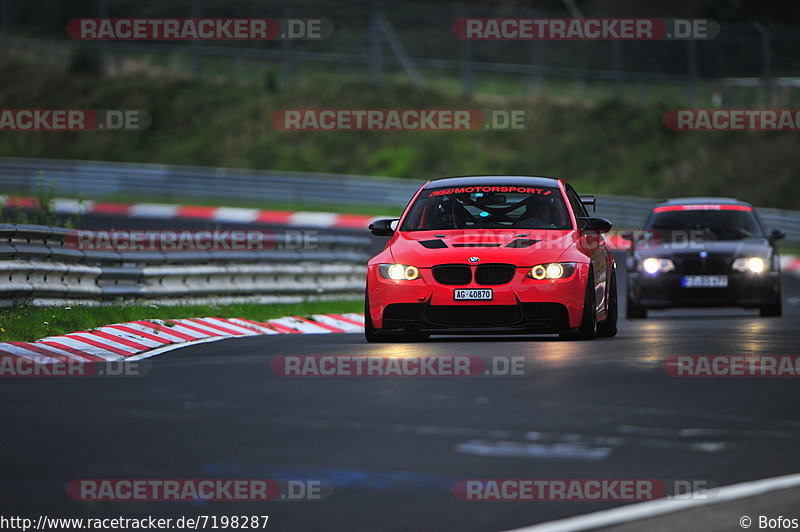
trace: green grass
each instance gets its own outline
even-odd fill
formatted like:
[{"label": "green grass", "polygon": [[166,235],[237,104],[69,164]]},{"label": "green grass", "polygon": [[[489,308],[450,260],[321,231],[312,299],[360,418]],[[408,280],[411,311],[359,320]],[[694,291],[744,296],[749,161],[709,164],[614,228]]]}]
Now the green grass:
[{"label": "green grass", "polygon": [[[575,99],[573,83],[556,84],[524,95],[519,82],[481,76],[475,79],[480,92],[473,100],[459,95],[451,79],[424,89],[409,87],[400,76],[388,76],[381,88],[362,83],[332,83],[320,70],[310,70],[290,81],[272,84],[263,79],[243,85],[220,79],[193,81],[163,74],[161,70],[101,78],[73,72],[61,65],[49,67],[17,58],[0,62],[0,78],[8,80],[0,94],[0,108],[127,108],[148,110],[154,120],[150,128],[141,132],[40,133],[24,132],[0,134],[0,156],[46,157],[101,160],[406,177],[417,180],[454,175],[481,174],[520,174],[565,177],[581,192],[653,197],[696,195],[736,196],[761,206],[796,209],[800,203],[795,168],[800,167],[800,134],[785,132],[671,132],[661,122],[666,110],[686,105],[680,91],[670,85],[647,87],[648,104],[611,101],[611,84],[588,87],[586,99]],[[442,108],[526,111],[527,129],[519,131],[336,132],[311,131],[283,132],[269,122],[273,111],[295,108]],[[339,211],[385,214],[381,208],[342,206]],[[286,199],[274,197],[272,205],[291,206]],[[704,87],[700,92],[704,103],[709,93]],[[207,202],[229,204],[226,200],[211,199]]]},{"label": "green grass", "polygon": [[800,244],[795,243],[791,243],[784,241],[778,243],[779,252],[783,255],[787,255],[800,256]]},{"label": "green grass", "polygon": [[206,305],[160,307],[143,305],[135,306],[116,305],[106,306],[40,307],[19,306],[0,310],[0,341],[35,341],[44,337],[85,330],[109,324],[139,320],[158,319],[174,319],[196,317],[240,317],[260,321],[290,315],[305,315],[317,313],[330,313],[363,312],[363,303],[359,301],[331,301],[265,305],[257,304]]}]

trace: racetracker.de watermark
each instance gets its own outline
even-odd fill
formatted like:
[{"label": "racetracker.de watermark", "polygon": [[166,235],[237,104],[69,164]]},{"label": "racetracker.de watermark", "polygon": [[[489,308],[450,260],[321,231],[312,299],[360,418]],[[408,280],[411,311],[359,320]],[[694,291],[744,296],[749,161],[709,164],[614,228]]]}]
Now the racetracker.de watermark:
[{"label": "racetracker.de watermark", "polygon": [[668,357],[663,364],[664,370],[672,377],[800,377],[800,356],[742,355],[687,355]]},{"label": "racetracker.de watermark", "polygon": [[800,131],[800,109],[672,109],[667,111],[662,119],[665,126],[672,131]]},{"label": "racetracker.de watermark", "polygon": [[528,479],[462,479],[457,481],[452,489],[454,497],[465,501],[643,501],[667,498],[680,499],[710,499],[715,497],[719,491],[709,481],[692,479],[675,480],[653,479]]},{"label": "racetracker.de watermark", "polygon": [[526,126],[526,115],[524,110],[431,109],[283,109],[274,112],[269,119],[276,129],[283,131],[435,131],[524,130]]},{"label": "racetracker.de watermark", "polygon": [[152,119],[149,113],[143,110],[129,109],[0,109],[0,131],[37,132],[49,131],[54,132],[109,131],[142,131],[151,125]]},{"label": "racetracker.de watermark", "polygon": [[453,23],[452,30],[456,37],[463,40],[651,40],[706,40],[715,38],[719,34],[720,28],[718,23],[710,19],[612,18],[460,18]]},{"label": "racetracker.de watermark", "polygon": [[207,478],[203,479],[169,479],[115,478],[113,479],[78,479],[70,481],[66,488],[67,496],[78,501],[320,501],[332,496],[333,487],[322,480],[244,479]]},{"label": "racetracker.de watermark", "polygon": [[290,230],[278,232],[266,230],[117,230],[101,231],[78,230],[68,233],[63,241],[67,247],[86,251],[90,250],[113,251],[251,251],[274,250],[313,250],[319,248],[319,235],[317,231]]},{"label": "racetracker.de watermark", "polygon": [[140,377],[150,373],[153,364],[148,360],[130,361],[83,361],[69,358],[65,356],[59,357],[51,351],[47,351],[48,355],[41,355],[36,360],[12,354],[0,353],[0,377],[42,377],[46,378],[57,377]]},{"label": "racetracker.de watermark", "polygon": [[334,30],[331,22],[322,18],[285,18],[281,19],[269,18],[81,18],[69,20],[66,28],[68,35],[74,40],[187,40],[198,41],[253,40],[259,41],[270,40],[319,40],[326,39],[333,35]]},{"label": "racetracker.de watermark", "polygon": [[337,355],[333,356],[279,356],[272,359],[270,366],[274,374],[283,377],[466,377],[489,376],[522,376],[526,375],[524,357],[512,357],[494,356],[486,360],[477,356],[425,356],[421,357],[357,356]]}]

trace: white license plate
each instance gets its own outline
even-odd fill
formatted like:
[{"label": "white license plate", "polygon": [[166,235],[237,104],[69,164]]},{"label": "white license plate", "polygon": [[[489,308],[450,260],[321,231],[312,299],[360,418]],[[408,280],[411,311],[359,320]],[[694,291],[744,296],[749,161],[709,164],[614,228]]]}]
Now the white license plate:
[{"label": "white license plate", "polygon": [[493,293],[491,289],[456,289],[454,292],[454,300],[491,300],[493,297]]},{"label": "white license plate", "polygon": [[723,275],[719,276],[684,276],[682,279],[682,286],[686,288],[724,288],[728,286],[728,277]]}]

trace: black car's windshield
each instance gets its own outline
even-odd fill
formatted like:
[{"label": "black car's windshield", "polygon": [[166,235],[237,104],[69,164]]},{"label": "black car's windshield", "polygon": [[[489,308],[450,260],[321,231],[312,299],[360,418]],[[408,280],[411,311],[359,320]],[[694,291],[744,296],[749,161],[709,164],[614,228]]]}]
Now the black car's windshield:
[{"label": "black car's windshield", "polygon": [[713,208],[697,208],[693,206],[662,207],[655,210],[644,229],[658,230],[662,235],[680,233],[692,239],[727,240],[738,240],[751,237],[763,237],[763,232],[753,212],[749,207],[732,205]]},{"label": "black car's windshield", "polygon": [[415,202],[401,228],[402,231],[444,230],[459,229],[571,229],[571,222],[560,192],[557,188],[518,186],[473,186],[454,188],[425,189]]}]

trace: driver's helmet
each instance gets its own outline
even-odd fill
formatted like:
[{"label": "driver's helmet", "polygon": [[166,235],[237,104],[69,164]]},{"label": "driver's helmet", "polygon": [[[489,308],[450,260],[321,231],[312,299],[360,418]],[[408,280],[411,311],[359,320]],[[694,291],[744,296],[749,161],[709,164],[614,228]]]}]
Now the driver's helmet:
[{"label": "driver's helmet", "polygon": [[541,220],[550,223],[552,213],[551,202],[549,198],[545,198],[533,196],[526,201],[524,218],[529,218]]}]

